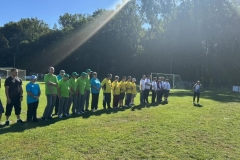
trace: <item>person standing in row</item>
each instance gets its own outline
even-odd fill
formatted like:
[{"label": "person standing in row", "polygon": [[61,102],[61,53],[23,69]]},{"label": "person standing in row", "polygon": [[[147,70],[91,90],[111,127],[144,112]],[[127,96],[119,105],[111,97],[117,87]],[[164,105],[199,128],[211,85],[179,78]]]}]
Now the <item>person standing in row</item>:
[{"label": "person standing in row", "polygon": [[160,102],[161,98],[160,100],[161,90],[161,77],[159,77],[156,83],[157,83],[157,102],[160,103],[161,101]]},{"label": "person standing in row", "polygon": [[16,68],[12,68],[14,69],[11,69],[11,76],[6,79],[5,82],[4,87],[5,85],[5,93],[7,101],[6,110],[6,114],[5,112],[6,118],[6,120],[5,125],[9,125],[9,118],[11,114],[13,106],[15,110],[15,114],[17,117],[17,123],[25,123],[20,119],[21,107],[21,103],[23,99],[23,92],[22,85],[22,81],[18,76],[18,71]]},{"label": "person standing in row", "polygon": [[63,114],[64,115],[68,117],[70,116],[69,113],[68,106],[70,90],[69,85],[69,76],[68,74],[64,74],[63,78],[58,82],[58,89],[59,105],[58,114],[58,118],[62,118]]},{"label": "person standing in row", "polygon": [[86,107],[85,105],[85,111],[88,112],[89,111],[88,107],[89,109],[89,105],[90,93],[90,76],[92,73],[93,72],[89,69],[86,70],[87,75],[85,81],[86,79],[86,84],[85,99],[85,103]]},{"label": "person standing in row", "polygon": [[[56,109],[54,109],[55,111],[54,115],[58,115],[59,102],[59,98],[60,97],[56,96],[56,100],[54,108]],[[57,74],[57,77],[58,81],[62,80],[63,77],[65,73],[65,70],[61,70],[59,74],[58,76]]]},{"label": "person standing in row", "polygon": [[120,85],[118,81],[119,81],[119,76],[115,76],[115,80],[112,84],[113,96],[114,96],[113,99],[113,108],[117,108],[119,103],[120,93]]},{"label": "person standing in row", "polygon": [[111,84],[112,74],[108,74],[106,78],[103,80],[101,85],[103,89],[103,95],[104,93],[103,102],[103,108],[106,109],[106,103],[108,107],[108,109],[111,109],[110,104],[111,106]]},{"label": "person standing in row", "polygon": [[33,75],[31,77],[31,81],[26,85],[27,97],[27,104],[28,108],[27,113],[27,122],[38,122],[37,117],[37,110],[39,103],[39,98],[41,94],[41,92],[39,84],[36,83],[37,80],[37,76]]},{"label": "person standing in row", "polygon": [[164,100],[167,104],[168,102],[168,98],[170,90],[170,84],[168,79],[166,79],[166,81],[164,85]]},{"label": "person standing in row", "polygon": [[131,76],[128,76],[126,84],[126,95],[125,104],[126,108],[128,105],[129,107],[131,102],[132,96],[132,88],[133,90],[132,85],[132,80]]},{"label": "person standing in row", "polygon": [[158,101],[160,104],[163,100],[162,99],[164,92],[164,85],[165,87],[164,77],[159,77],[160,80],[159,85],[159,96]]},{"label": "person standing in row", "polygon": [[134,102],[134,100],[137,94],[136,81],[136,80],[134,77],[132,80],[132,92],[130,105],[135,105]]},{"label": "person standing in row", "polygon": [[92,97],[91,110],[93,111],[97,111],[98,109],[98,105],[99,95],[101,88],[101,84],[98,78],[97,79],[97,74],[98,73],[94,72],[92,73],[93,77],[91,80],[90,85],[91,83],[91,89]]},{"label": "person standing in row", "polygon": [[69,111],[72,104],[72,114],[76,114],[77,112],[77,107],[78,103],[77,105],[78,96],[77,81],[77,77],[79,76],[75,71],[74,73],[73,71],[72,76],[69,80],[70,94],[68,105],[68,109]]},{"label": "person standing in row", "polygon": [[146,104],[147,103],[149,103],[148,99],[149,93],[151,87],[151,83],[150,76],[149,74],[145,80],[145,89],[144,94],[145,92],[144,96]]},{"label": "person standing in row", "polygon": [[54,67],[49,67],[49,73],[44,75],[45,88],[45,92],[47,99],[47,106],[45,108],[42,118],[42,120],[52,119],[52,117],[51,115],[53,111],[53,108],[55,104],[57,95],[57,91],[58,83],[57,77],[58,76],[54,75]]},{"label": "person standing in row", "polygon": [[145,90],[145,81],[146,77],[147,76],[143,75],[141,80],[140,81],[140,103],[143,104],[144,104],[145,100],[144,96],[145,92],[144,94]]},{"label": "person standing in row", "polygon": [[157,92],[157,81],[156,83],[157,78],[155,77],[154,76],[152,83],[152,103],[155,103]]},{"label": "person standing in row", "polygon": [[78,78],[77,83],[78,93],[79,91],[78,100],[78,107],[77,111],[78,110],[77,114],[79,115],[83,113],[84,113],[84,108],[85,98],[86,82],[85,77],[86,79],[87,74],[86,72],[82,72],[80,77]]},{"label": "person standing in row", "polygon": [[195,106],[195,99],[197,96],[197,104],[199,104],[200,94],[202,86],[200,82],[201,81],[197,81],[195,85],[193,87],[194,94],[193,97],[193,103]]},{"label": "person standing in row", "polygon": [[[1,99],[0,100],[0,121],[1,123],[2,113],[4,113],[4,110]],[[1,87],[1,75],[0,77],[0,89]]]},{"label": "person standing in row", "polygon": [[126,78],[124,75],[123,77],[120,83],[119,82],[120,88],[120,92],[119,103],[119,107],[123,107],[123,101],[125,97],[126,87]]}]

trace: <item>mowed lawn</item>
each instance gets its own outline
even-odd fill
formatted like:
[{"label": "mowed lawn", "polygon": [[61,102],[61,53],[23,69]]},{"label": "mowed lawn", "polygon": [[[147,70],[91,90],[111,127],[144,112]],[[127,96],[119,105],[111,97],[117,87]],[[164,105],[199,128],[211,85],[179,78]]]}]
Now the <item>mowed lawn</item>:
[{"label": "mowed lawn", "polygon": [[[64,118],[60,120],[56,117],[52,120],[35,123],[16,124],[16,118],[13,111],[10,126],[0,128],[0,159],[34,159],[104,159],[165,159],[169,160],[180,159],[184,160],[191,159],[240,159],[240,113],[239,94],[230,92],[216,90],[214,91],[204,91],[202,94],[201,107],[192,106],[192,92],[185,90],[172,90],[170,94],[169,104],[163,105],[157,105],[139,106],[139,94],[136,99],[136,106],[129,108],[110,110],[102,110],[102,96],[100,97],[99,106],[100,110],[96,112],[91,112],[69,118]],[[44,85],[41,83],[42,94],[38,111],[38,117],[41,117],[46,104],[46,99],[44,93]],[[26,120],[26,99],[22,104],[22,119]],[[3,86],[0,92],[0,96],[5,106],[5,100],[6,102]],[[3,116],[1,121],[5,121],[5,116]],[[24,100],[26,97],[26,92],[24,92]]]}]

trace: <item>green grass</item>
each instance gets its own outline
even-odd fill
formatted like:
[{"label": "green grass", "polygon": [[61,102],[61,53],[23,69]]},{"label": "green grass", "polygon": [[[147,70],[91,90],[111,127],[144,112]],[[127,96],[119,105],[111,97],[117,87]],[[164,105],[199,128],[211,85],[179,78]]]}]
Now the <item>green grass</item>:
[{"label": "green grass", "polygon": [[[196,107],[191,104],[192,98],[192,91],[176,90],[171,92],[169,100],[169,104],[163,105],[137,106],[129,108],[107,111],[102,110],[92,113],[87,113],[83,115],[60,120],[56,118],[50,121],[37,123],[15,124],[16,118],[13,114],[11,117],[12,122],[10,126],[1,128],[0,131],[0,159],[76,159],[172,159],[170,160],[179,159],[185,160],[190,159],[239,159],[240,151],[240,113],[239,94],[225,91],[203,91],[201,101],[202,107]],[[46,100],[44,94],[44,87],[42,83],[41,87],[43,92],[38,111],[38,116],[41,117],[46,104]],[[22,118],[26,119],[26,102],[22,102]],[[3,87],[0,93],[3,103],[6,104]],[[101,108],[102,97],[100,97],[99,107]],[[138,105],[139,99],[139,94],[136,99]],[[5,120],[4,115],[2,120]]]}]

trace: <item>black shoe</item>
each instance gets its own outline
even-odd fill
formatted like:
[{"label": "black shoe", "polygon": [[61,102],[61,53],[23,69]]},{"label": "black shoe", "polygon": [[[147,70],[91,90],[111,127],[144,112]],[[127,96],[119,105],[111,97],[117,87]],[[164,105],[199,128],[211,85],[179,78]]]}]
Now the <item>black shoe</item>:
[{"label": "black shoe", "polygon": [[86,111],[83,110],[80,112],[84,113]]},{"label": "black shoe", "polygon": [[9,121],[9,120],[5,122],[5,126],[8,126],[10,122]]},{"label": "black shoe", "polygon": [[17,123],[23,124],[24,122],[20,119],[16,121],[18,122]]},{"label": "black shoe", "polygon": [[86,109],[85,112],[89,112],[89,109]]},{"label": "black shoe", "polygon": [[50,116],[46,118],[52,120],[54,118]]},{"label": "black shoe", "polygon": [[108,109],[113,109],[110,107],[108,107]]},{"label": "black shoe", "polygon": [[38,119],[34,119],[33,122],[38,122]]}]

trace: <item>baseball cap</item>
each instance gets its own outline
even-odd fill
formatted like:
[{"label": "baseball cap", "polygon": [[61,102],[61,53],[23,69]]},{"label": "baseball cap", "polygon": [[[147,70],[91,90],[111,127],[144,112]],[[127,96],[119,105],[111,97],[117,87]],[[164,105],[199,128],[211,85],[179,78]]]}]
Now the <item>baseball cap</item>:
[{"label": "baseball cap", "polygon": [[74,72],[73,71],[72,76],[80,76],[76,73],[78,72]]},{"label": "baseball cap", "polygon": [[33,80],[37,79],[37,76],[36,75],[32,75],[31,78],[31,80]]},{"label": "baseball cap", "polygon": [[65,74],[65,70],[60,70],[60,74]]},{"label": "baseball cap", "polygon": [[64,77],[68,77],[69,79],[69,74],[64,74]]},{"label": "baseball cap", "polygon": [[86,72],[87,73],[92,72],[91,69],[87,69]]},{"label": "baseball cap", "polygon": [[81,75],[82,76],[86,76],[88,74],[86,72],[82,72]]}]

